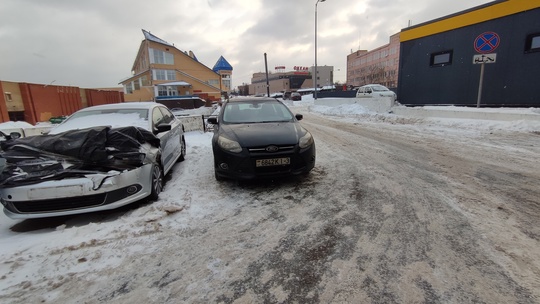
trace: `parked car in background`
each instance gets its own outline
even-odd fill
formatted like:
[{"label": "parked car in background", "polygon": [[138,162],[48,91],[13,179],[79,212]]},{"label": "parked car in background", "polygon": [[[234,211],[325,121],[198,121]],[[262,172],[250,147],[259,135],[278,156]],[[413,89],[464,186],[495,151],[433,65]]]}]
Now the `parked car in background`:
[{"label": "parked car in background", "polygon": [[314,168],[316,155],[314,139],[310,133],[298,123],[304,117],[300,114],[294,115],[283,103],[275,99],[265,98],[254,98],[252,99],[234,99],[224,104],[218,117],[209,117],[208,122],[215,125],[212,143],[214,161],[215,177],[218,181],[223,178],[242,179],[268,178],[293,175],[306,174]]},{"label": "parked car in background", "polygon": [[283,98],[283,93],[281,92],[278,92],[270,94],[270,97],[273,98]]},{"label": "parked car in background", "polygon": [[357,98],[362,98],[383,97],[391,97],[393,101],[397,101],[397,94],[386,87],[382,85],[376,84],[368,84],[370,85],[365,85],[358,88],[356,95]]},{"label": "parked car in background", "polygon": [[291,100],[296,101],[298,101],[302,99],[301,94],[297,92],[292,92],[291,95]]},{"label": "parked car in background", "polygon": [[172,168],[176,162],[184,160],[186,149],[182,123],[164,106],[153,102],[135,102],[102,105],[83,109],[76,112],[47,134],[9,140],[1,142],[0,164],[3,164],[0,179],[0,200],[4,207],[5,214],[12,218],[39,218],[83,213],[117,208],[145,198],[156,201],[163,187],[163,178]]}]

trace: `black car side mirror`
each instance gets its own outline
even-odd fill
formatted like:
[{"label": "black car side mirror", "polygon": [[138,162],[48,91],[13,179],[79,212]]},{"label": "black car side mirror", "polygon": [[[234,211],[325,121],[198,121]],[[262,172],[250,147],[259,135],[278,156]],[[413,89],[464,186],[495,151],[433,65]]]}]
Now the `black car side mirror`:
[{"label": "black car side mirror", "polygon": [[295,116],[297,120],[302,120],[303,119],[303,115],[301,114],[296,114]]},{"label": "black car side mirror", "polygon": [[156,126],[157,131],[156,134],[162,133],[163,132],[170,131],[172,127],[170,124],[161,124]]},{"label": "black car side mirror", "polygon": [[218,124],[217,117],[209,117],[207,120],[208,123],[213,124]]}]

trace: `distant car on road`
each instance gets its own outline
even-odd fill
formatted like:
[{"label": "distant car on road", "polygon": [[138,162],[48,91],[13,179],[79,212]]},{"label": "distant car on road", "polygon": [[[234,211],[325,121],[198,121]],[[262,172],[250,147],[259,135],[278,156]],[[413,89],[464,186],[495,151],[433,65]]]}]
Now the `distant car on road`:
[{"label": "distant car on road", "polygon": [[283,98],[283,96],[284,96],[282,92],[278,92],[270,94],[270,97],[273,98]]},{"label": "distant car on road", "polygon": [[391,97],[393,101],[397,101],[397,95],[386,87],[382,85],[376,84],[368,84],[370,85],[365,85],[358,88],[356,95],[357,98],[362,98],[383,97]]},{"label": "distant car on road", "polygon": [[2,141],[0,155],[1,172],[0,179],[0,200],[4,208],[4,213],[11,218],[37,218],[68,215],[113,209],[144,199],[156,200],[162,190],[164,175],[168,173],[176,162],[184,160],[186,149],[182,123],[164,106],[153,102],[136,102],[103,105],[85,108],[76,112],[47,134]]},{"label": "distant car on road", "polygon": [[291,92],[291,100],[296,101],[298,101],[302,99],[301,94],[297,92],[293,92],[292,94]]},{"label": "distant car on road", "polygon": [[315,164],[315,143],[311,134],[298,123],[304,117],[299,114],[294,115],[282,102],[275,99],[265,98],[254,98],[252,99],[239,99],[225,103],[218,117],[209,117],[208,122],[215,125],[212,141],[214,160],[215,177],[218,181],[224,178],[242,179],[269,178],[310,173]]}]

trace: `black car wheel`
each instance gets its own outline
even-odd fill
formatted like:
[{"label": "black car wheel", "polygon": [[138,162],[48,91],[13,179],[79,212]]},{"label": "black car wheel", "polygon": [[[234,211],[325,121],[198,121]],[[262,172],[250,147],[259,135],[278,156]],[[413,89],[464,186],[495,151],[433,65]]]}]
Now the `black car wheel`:
[{"label": "black car wheel", "polygon": [[181,141],[181,154],[178,159],[178,162],[181,162],[185,160],[186,150],[186,144],[184,136],[182,134]]},{"label": "black car wheel", "polygon": [[215,179],[218,181],[223,181],[224,179],[224,178],[218,175],[216,171],[215,172]]},{"label": "black car wheel", "polygon": [[149,195],[149,200],[153,201],[157,200],[163,188],[163,172],[159,163],[154,163],[152,167],[152,170],[151,175],[152,173],[151,182],[151,188],[152,186],[150,197]]}]

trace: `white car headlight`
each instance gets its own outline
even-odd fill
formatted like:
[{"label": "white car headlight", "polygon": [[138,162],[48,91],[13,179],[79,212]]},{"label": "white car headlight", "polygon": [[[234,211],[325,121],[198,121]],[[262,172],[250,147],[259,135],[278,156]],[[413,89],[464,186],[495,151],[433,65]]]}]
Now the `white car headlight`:
[{"label": "white car headlight", "polygon": [[238,142],[234,141],[222,136],[219,136],[217,142],[218,144],[223,150],[235,153],[240,153],[242,150],[242,148]]},{"label": "white car headlight", "polygon": [[306,132],[306,134],[302,137],[300,138],[299,143],[300,148],[306,148],[312,145],[314,142],[312,135],[308,132]]}]

